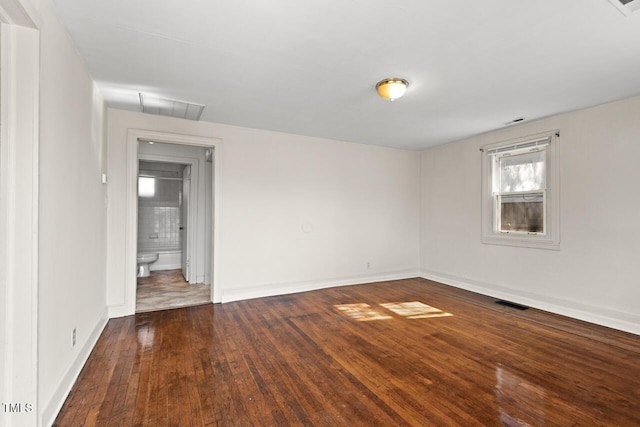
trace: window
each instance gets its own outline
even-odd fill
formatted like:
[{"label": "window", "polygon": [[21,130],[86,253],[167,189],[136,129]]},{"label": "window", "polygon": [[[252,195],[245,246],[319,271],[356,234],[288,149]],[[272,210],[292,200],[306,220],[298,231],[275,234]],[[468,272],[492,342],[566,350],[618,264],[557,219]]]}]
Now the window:
[{"label": "window", "polygon": [[155,178],[149,177],[138,177],[138,193],[139,197],[155,197]]},{"label": "window", "polygon": [[486,243],[559,249],[559,225],[558,194],[559,190],[558,173],[558,131],[546,133],[490,145],[482,148],[483,168],[483,199],[482,220],[483,226],[482,241]]}]

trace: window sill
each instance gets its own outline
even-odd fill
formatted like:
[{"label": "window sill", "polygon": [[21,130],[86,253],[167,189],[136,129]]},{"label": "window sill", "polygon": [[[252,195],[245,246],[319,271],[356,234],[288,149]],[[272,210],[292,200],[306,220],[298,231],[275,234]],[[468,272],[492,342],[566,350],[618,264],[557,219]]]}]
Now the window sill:
[{"label": "window sill", "polygon": [[491,234],[482,236],[482,243],[487,244],[511,246],[531,248],[553,250],[560,250],[560,242],[553,240],[546,236],[519,234],[497,233],[493,233]]}]

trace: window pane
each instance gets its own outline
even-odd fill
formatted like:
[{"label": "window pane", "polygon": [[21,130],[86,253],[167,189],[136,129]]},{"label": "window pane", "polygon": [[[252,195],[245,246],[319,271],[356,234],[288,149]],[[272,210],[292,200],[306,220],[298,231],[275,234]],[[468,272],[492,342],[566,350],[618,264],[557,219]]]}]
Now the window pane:
[{"label": "window pane", "polygon": [[540,151],[530,152],[521,154],[502,157],[499,160],[500,192],[532,191],[546,189],[545,156],[545,150]]},{"label": "window pane", "polygon": [[500,231],[504,232],[508,231],[529,232],[544,233],[544,206],[542,193],[535,193],[537,194],[499,196],[498,200],[500,212]]},{"label": "window pane", "polygon": [[139,197],[154,197],[155,193],[155,179],[147,177],[139,177],[138,184],[138,193]]}]

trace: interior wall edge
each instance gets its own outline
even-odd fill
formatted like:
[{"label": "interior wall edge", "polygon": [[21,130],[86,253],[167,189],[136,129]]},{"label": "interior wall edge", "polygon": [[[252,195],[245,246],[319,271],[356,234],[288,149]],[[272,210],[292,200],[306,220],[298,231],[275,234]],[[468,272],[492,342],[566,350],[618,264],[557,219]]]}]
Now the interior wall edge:
[{"label": "interior wall edge", "polygon": [[106,308],[84,345],[60,382],[53,396],[41,412],[41,425],[46,426],[52,425],[56,418],[78,377],[108,322],[110,312]]},{"label": "interior wall edge", "polygon": [[128,316],[131,315],[128,305],[124,304],[113,304],[115,305],[110,305],[107,307],[108,317],[110,319]]},{"label": "interior wall edge", "polygon": [[3,410],[0,414],[0,425],[27,426],[36,424],[39,407],[38,327],[39,315],[39,212],[39,198],[40,112],[39,108],[40,86],[40,32],[31,28],[8,24],[13,15],[5,9],[0,19],[1,28],[0,83],[2,87],[0,94],[1,113],[0,142],[0,344],[0,402],[7,404],[23,402],[32,404],[32,411],[19,413]]},{"label": "interior wall edge", "polygon": [[629,313],[625,313],[600,307],[570,302],[537,294],[521,292],[517,290],[494,284],[487,283],[434,271],[422,269],[420,277],[447,285],[499,299],[503,299],[556,314],[635,334],[640,335],[640,316]]},{"label": "interior wall edge", "polygon": [[249,299],[283,295],[316,290],[335,287],[356,285],[386,281],[401,280],[419,277],[420,271],[417,269],[408,269],[404,270],[396,271],[360,276],[353,276],[307,281],[298,281],[255,285],[243,287],[235,287],[232,289],[223,289],[222,294],[222,303],[224,303]]}]

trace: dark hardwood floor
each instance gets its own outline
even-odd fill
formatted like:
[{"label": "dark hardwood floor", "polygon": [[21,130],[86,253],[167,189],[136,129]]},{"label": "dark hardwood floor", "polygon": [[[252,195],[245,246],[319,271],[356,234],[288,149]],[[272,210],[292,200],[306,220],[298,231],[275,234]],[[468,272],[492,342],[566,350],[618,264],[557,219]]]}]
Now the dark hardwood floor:
[{"label": "dark hardwood floor", "polygon": [[640,426],[640,337],[531,309],[523,311],[495,304],[493,299],[420,279],[405,280],[328,289],[314,292],[140,314],[110,321],[54,424],[60,426],[291,426],[527,426]]}]

